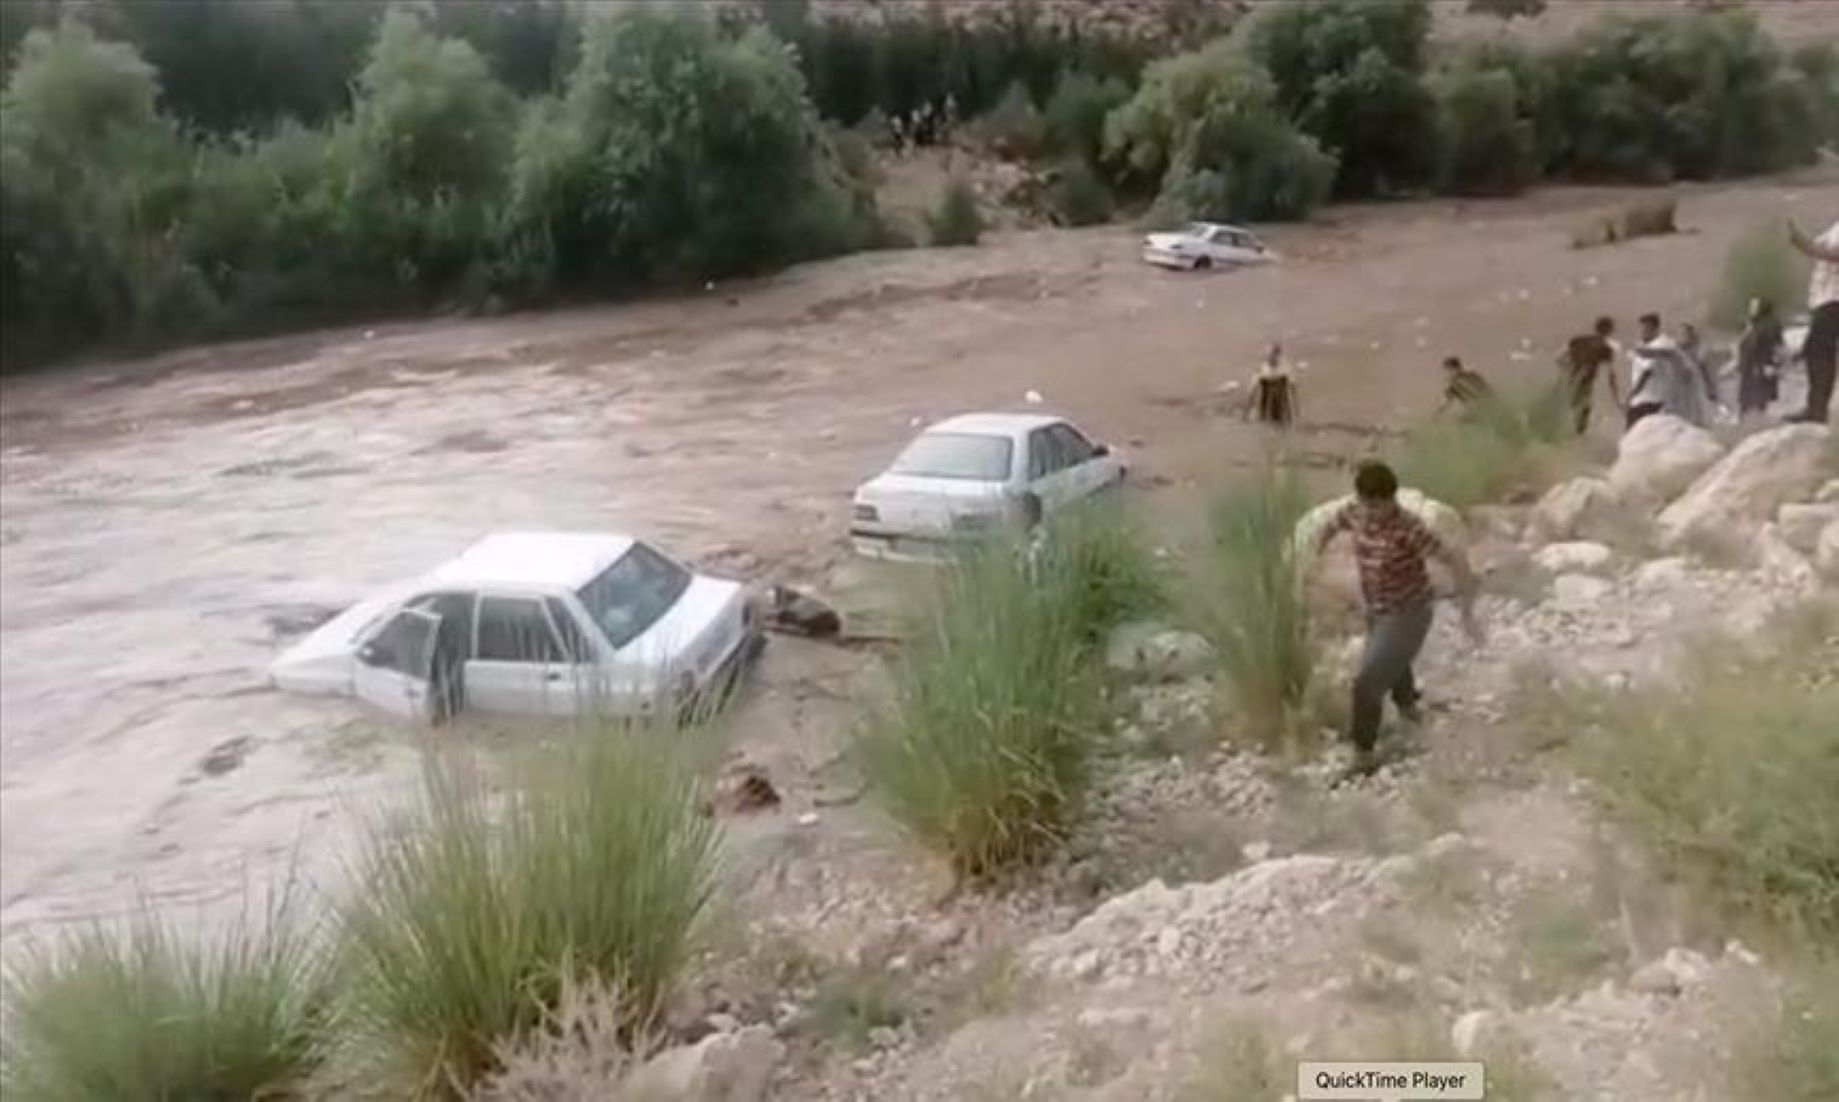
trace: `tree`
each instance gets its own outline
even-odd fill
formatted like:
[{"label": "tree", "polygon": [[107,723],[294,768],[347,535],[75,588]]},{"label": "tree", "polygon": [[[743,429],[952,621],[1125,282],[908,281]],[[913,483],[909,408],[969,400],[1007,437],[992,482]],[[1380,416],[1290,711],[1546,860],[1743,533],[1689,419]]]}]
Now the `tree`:
[{"label": "tree", "polygon": [[1535,127],[1521,113],[1516,82],[1511,72],[1460,66],[1440,74],[1431,82],[1437,101],[1443,161],[1439,175],[1442,190],[1463,195],[1508,195],[1524,189],[1540,175]]},{"label": "tree", "polygon": [[1340,158],[1335,190],[1348,197],[1413,191],[1431,182],[1437,168],[1436,107],[1422,79],[1430,24],[1429,7],[1421,0],[1330,0],[1315,4],[1277,5],[1265,10],[1252,26],[1248,49],[1275,80],[1279,106],[1307,132]]}]

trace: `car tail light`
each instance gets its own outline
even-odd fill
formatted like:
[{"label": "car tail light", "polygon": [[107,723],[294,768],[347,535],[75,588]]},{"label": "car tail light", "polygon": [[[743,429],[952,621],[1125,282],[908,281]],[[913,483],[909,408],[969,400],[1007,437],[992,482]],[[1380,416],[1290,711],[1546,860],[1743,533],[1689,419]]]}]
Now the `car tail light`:
[{"label": "car tail light", "polygon": [[857,503],[854,507],[854,518],[857,520],[874,522],[879,520],[878,509],[873,505]]}]

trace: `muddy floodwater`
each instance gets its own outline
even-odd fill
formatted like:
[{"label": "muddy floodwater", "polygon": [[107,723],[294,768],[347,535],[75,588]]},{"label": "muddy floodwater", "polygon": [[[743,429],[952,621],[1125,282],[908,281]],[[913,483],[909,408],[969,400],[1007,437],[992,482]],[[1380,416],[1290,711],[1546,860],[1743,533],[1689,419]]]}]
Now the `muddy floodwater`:
[{"label": "muddy floodwater", "polygon": [[[1255,458],[1267,440],[1233,416],[1222,383],[1249,375],[1271,340],[1303,364],[1301,453],[1328,463],[1435,405],[1440,357],[1453,352],[1496,379],[1549,372],[1555,347],[1599,313],[1696,315],[1731,239],[1757,221],[1791,214],[1814,226],[1839,216],[1839,189],[1830,173],[1682,192],[1684,235],[1583,252],[1569,246],[1582,218],[1640,194],[1568,190],[1510,202],[1416,204],[1337,211],[1313,226],[1271,232],[1284,262],[1263,270],[1190,276],[1143,268],[1133,230],[1052,231],[995,238],[979,248],[858,256],[683,299],[482,320],[431,320],[224,345],[7,381],[0,430],[0,934],[10,941],[43,924],[121,913],[143,899],[182,909],[223,907],[292,867],[315,879],[336,878],[351,825],[414,772],[416,735],[346,702],[285,697],[264,686],[264,665],[306,626],[378,585],[422,572],[489,531],[534,526],[640,532],[707,567],[747,579],[826,585],[841,561],[849,489],[889,457],[916,423],[968,408],[1018,406],[1027,390],[1130,451],[1146,495],[1169,504]],[[781,685],[804,676],[796,648],[769,650],[762,676]]]}]

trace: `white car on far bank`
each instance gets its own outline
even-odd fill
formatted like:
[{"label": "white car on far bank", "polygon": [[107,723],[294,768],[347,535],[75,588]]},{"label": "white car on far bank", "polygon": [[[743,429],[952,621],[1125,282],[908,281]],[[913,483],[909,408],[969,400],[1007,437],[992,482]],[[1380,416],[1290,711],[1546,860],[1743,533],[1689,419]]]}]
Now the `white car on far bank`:
[{"label": "white car on far bank", "polygon": [[1194,221],[1178,231],[1149,234],[1145,239],[1142,252],[1143,261],[1157,266],[1189,270],[1206,270],[1214,268],[1230,268],[1267,263],[1275,258],[1275,254],[1251,231],[1235,225]]},{"label": "white car on far bank", "polygon": [[978,413],[955,416],[928,427],[898,455],[886,471],[861,486],[855,493],[850,533],[855,549],[864,556],[909,561],[934,560],[948,556],[957,547],[1016,521],[1028,494],[1039,501],[1043,515],[1120,486],[1127,472],[1122,456],[1106,444],[1098,443],[1064,418],[1037,414]]},{"label": "white car on far bank", "polygon": [[492,534],[419,580],[397,586],[355,605],[312,632],[273,662],[269,673],[276,687],[297,693],[352,696],[406,719],[435,723],[463,709],[500,714],[567,715],[644,713],[659,704],[683,709],[720,690],[758,650],[762,639],[740,583],[698,575],[647,543],[622,535],[554,532]]}]

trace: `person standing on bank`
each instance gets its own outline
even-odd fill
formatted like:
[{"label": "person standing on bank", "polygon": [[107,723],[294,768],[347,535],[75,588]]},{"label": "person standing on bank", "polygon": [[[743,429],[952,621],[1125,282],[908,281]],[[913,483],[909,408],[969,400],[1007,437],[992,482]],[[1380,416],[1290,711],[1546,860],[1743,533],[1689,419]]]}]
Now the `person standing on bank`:
[{"label": "person standing on bank", "polygon": [[1379,764],[1375,749],[1386,697],[1390,696],[1404,719],[1416,723],[1420,696],[1412,668],[1432,624],[1434,596],[1427,566],[1432,557],[1444,563],[1455,577],[1465,628],[1478,645],[1483,637],[1474,610],[1475,577],[1464,555],[1444,544],[1423,521],[1402,507],[1396,499],[1398,484],[1395,473],[1383,462],[1366,461],[1356,469],[1355,499],[1328,519],[1316,541],[1317,556],[1341,533],[1352,537],[1368,629],[1359,669],[1353,681],[1349,737],[1355,754],[1341,780],[1346,781],[1372,774]]},{"label": "person standing on bank", "polygon": [[1614,408],[1623,409],[1623,402],[1613,363],[1619,350],[1613,338],[1615,325],[1612,318],[1605,316],[1597,319],[1590,333],[1572,337],[1559,361],[1568,386],[1576,433],[1581,436],[1587,433],[1592,416],[1594,392],[1599,373],[1605,378]]},{"label": "person standing on bank", "polygon": [[1810,324],[1801,352],[1807,366],[1808,390],[1805,408],[1793,420],[1818,423],[1827,423],[1839,359],[1839,221],[1834,221],[1818,239],[1809,240],[1793,222],[1789,223],[1790,240],[1796,249],[1815,261],[1809,289]]},{"label": "person standing on bank", "polygon": [[1681,400],[1681,391],[1693,373],[1675,341],[1662,332],[1658,314],[1647,313],[1638,320],[1640,344],[1629,350],[1630,380],[1626,410],[1626,429],[1631,429],[1647,416],[1663,412],[1680,413],[1688,403]]},{"label": "person standing on bank", "polygon": [[1784,338],[1782,328],[1771,305],[1762,299],[1752,299],[1749,304],[1747,323],[1737,345],[1738,404],[1740,418],[1764,412],[1778,395],[1778,375]]}]

